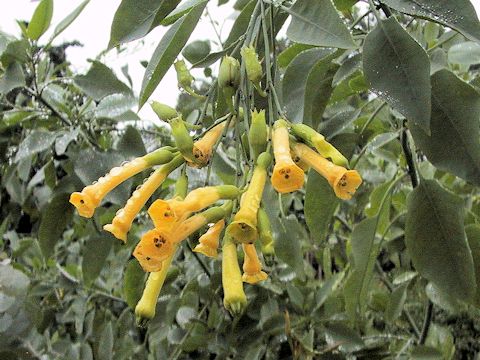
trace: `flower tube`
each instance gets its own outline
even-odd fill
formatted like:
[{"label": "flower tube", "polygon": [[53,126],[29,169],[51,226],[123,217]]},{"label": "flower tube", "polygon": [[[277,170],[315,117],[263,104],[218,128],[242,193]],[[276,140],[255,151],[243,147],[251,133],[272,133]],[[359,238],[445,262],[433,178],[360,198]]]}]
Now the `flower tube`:
[{"label": "flower tube", "polygon": [[175,254],[174,250],[171,255],[166,260],[162,262],[160,271],[150,273],[146,282],[144,290],[141,298],[138,302],[135,308],[135,313],[138,326],[145,326],[155,315],[157,300],[166,278],[170,266]]},{"label": "flower tube", "polygon": [[242,276],[242,280],[250,284],[255,284],[268,278],[268,275],[264,272],[262,270],[261,264],[258,258],[254,244],[246,244],[242,244],[242,245],[245,256],[244,260],[243,269],[244,272]]},{"label": "flower tube", "polygon": [[274,125],[272,140],[275,159],[275,164],[271,180],[273,186],[278,193],[287,193],[295,191],[303,187],[304,179],[304,173],[302,169],[294,163],[290,154],[289,135],[287,125],[284,120],[277,120]]},{"label": "flower tube", "polygon": [[128,162],[121,166],[112,168],[108,174],[98,179],[98,181],[85,187],[81,192],[76,192],[72,193],[69,200],[77,209],[80,216],[89,218],[93,216],[95,210],[107,194],[121,183],[131,177],[152,166],[157,165],[164,164],[172,160],[173,156],[170,148],[161,148],[151,153]]},{"label": "flower tube", "polygon": [[202,138],[195,142],[193,146],[193,155],[195,159],[195,163],[187,163],[191,166],[200,168],[206,166],[209,161],[211,156],[212,150],[218,140],[221,136],[225,127],[225,122],[222,122],[211,129],[204,134]]},{"label": "flower tube", "polygon": [[330,158],[334,164],[345,167],[348,167],[348,161],[335,147],[325,140],[324,136],[317,132],[313,129],[306,125],[302,124],[294,124],[291,128],[292,133],[297,137],[301,139],[313,147],[325,158]]},{"label": "flower tube", "polygon": [[243,287],[242,277],[238,263],[237,246],[228,234],[225,234],[223,241],[222,252],[222,283],[224,294],[224,306],[231,314],[236,315],[240,314],[245,309],[247,302],[246,296]]},{"label": "flower tube", "polygon": [[261,206],[258,211],[257,218],[257,227],[259,235],[259,238],[261,242],[261,249],[264,254],[269,255],[274,254],[274,242],[272,234],[270,221],[266,212]]},{"label": "flower tube", "polygon": [[177,155],[173,160],[153,172],[150,176],[138,189],[134,191],[131,197],[123,208],[118,211],[111,223],[104,226],[105,230],[110,232],[117,238],[125,242],[127,238],[127,232],[129,231],[135,217],[155,191],[159,187],[172,171],[181,165],[184,161],[181,155]]},{"label": "flower tube", "polygon": [[206,233],[202,235],[199,239],[199,244],[192,250],[202,254],[208,257],[215,258],[217,257],[217,248],[218,250],[220,236],[225,225],[224,219],[221,219],[208,229]]},{"label": "flower tube", "polygon": [[257,214],[260,204],[267,176],[267,169],[271,162],[271,155],[265,152],[258,157],[256,166],[253,172],[253,175],[247,190],[243,195],[240,208],[236,214],[232,223],[230,223],[226,230],[233,240],[240,243],[251,243],[255,241],[257,237]]},{"label": "flower tube", "polygon": [[169,257],[179,243],[199,229],[209,223],[215,223],[227,216],[231,210],[232,205],[229,200],[223,206],[213,207],[191,217],[179,224],[174,230],[156,229],[151,230],[144,234],[141,240],[137,245],[133,254],[146,271],[158,271],[161,267],[161,263]]},{"label": "flower tube", "polygon": [[297,155],[325,178],[326,178],[330,185],[333,189],[337,197],[346,200],[350,199],[362,182],[362,180],[359,174],[356,170],[348,170],[341,166],[335,165],[307,146],[300,143],[294,144],[294,150]]}]

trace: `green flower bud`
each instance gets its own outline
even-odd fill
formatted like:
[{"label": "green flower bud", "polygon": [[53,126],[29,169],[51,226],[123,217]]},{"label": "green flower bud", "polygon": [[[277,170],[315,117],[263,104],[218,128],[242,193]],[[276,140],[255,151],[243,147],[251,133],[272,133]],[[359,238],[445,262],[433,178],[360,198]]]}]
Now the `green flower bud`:
[{"label": "green flower bud", "polygon": [[252,153],[253,159],[256,160],[259,155],[266,150],[267,146],[268,136],[268,129],[266,123],[265,110],[258,111],[254,110],[251,115],[252,115],[252,121],[248,135],[250,146]]},{"label": "green flower bud", "polygon": [[193,154],[193,140],[189,133],[188,129],[187,129],[185,124],[180,115],[179,117],[169,120],[169,123],[172,130],[172,134],[177,148],[185,159],[191,162],[195,162],[195,158]]},{"label": "green flower bud", "polygon": [[179,86],[179,87],[183,88],[187,87],[191,87],[192,82],[195,80],[193,76],[190,73],[184,61],[183,60],[179,60],[174,63],[174,67],[176,71],[177,75],[177,79]]},{"label": "green flower bud", "polygon": [[263,253],[267,255],[273,255],[274,251],[274,242],[272,234],[271,226],[270,221],[266,212],[262,207],[260,207],[257,214],[257,226],[260,242],[261,240],[261,248]]},{"label": "green flower bud", "polygon": [[218,83],[220,88],[225,88],[229,87],[235,89],[237,89],[240,83],[240,65],[237,59],[229,56],[225,56],[222,61],[220,66],[218,78]]},{"label": "green flower bud", "polygon": [[186,174],[187,173],[182,173],[177,179],[175,185],[174,198],[179,198],[184,199],[188,192],[188,178]]},{"label": "green flower bud", "polygon": [[155,113],[156,113],[160,120],[165,121],[167,121],[175,118],[179,116],[176,110],[173,108],[165,104],[160,103],[156,101],[151,101],[150,105]]},{"label": "green flower bud", "polygon": [[259,84],[262,77],[263,72],[262,71],[262,67],[260,61],[258,60],[258,56],[253,46],[248,46],[250,47],[245,47],[241,49],[241,54],[243,61],[244,61],[248,79],[254,84]]}]

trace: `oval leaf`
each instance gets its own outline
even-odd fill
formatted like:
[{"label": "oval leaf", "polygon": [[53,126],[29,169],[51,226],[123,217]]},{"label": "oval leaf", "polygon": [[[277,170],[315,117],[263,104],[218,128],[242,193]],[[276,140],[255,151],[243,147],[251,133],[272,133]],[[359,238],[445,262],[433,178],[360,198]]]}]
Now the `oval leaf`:
[{"label": "oval leaf", "polygon": [[296,42],[319,46],[328,46],[346,49],[355,48],[356,46],[349,31],[339,16],[331,1],[332,0],[298,0],[287,12],[293,17],[287,31],[287,35],[289,39]]},{"label": "oval leaf", "polygon": [[42,0],[37,7],[30,21],[26,32],[29,38],[33,40],[38,40],[45,32],[49,27],[52,19],[53,11],[53,0]]},{"label": "oval leaf", "polygon": [[426,135],[416,124],[409,123],[409,126],[416,145],[422,150],[432,164],[438,168],[452,173],[480,187],[480,149],[478,120],[480,113],[480,95],[469,85],[448,70],[441,70],[432,75],[432,99],[431,136]]},{"label": "oval leaf", "polygon": [[476,289],[474,267],[471,253],[467,243],[464,227],[463,201],[455,195],[445,190],[435,180],[423,180],[409,195],[407,201],[407,211],[405,235],[406,246],[415,267],[420,274],[434,284],[441,290],[457,298],[465,300],[473,297]]},{"label": "oval leaf", "polygon": [[407,118],[412,120],[426,131],[429,131],[431,104],[430,93],[430,61],[425,51],[403,28],[395,19],[392,17],[380,22],[366,37],[363,52],[363,63],[364,73],[372,91]]},{"label": "oval leaf", "polygon": [[139,102],[139,108],[142,107],[153,92],[171,66],[182,49],[185,45],[200,18],[208,2],[204,1],[192,8],[190,12],[175,22],[164,36],[155,50],[149,62],[143,79]]}]

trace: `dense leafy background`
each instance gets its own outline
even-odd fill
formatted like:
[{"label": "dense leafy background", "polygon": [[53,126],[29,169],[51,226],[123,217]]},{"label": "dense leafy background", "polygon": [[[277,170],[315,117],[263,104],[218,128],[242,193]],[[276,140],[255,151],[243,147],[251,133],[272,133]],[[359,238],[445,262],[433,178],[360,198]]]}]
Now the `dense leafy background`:
[{"label": "dense leafy background", "polygon": [[[368,3],[351,0],[304,0],[276,2],[236,1],[237,19],[222,45],[215,40],[187,42],[198,21],[203,21],[207,0],[123,0],[115,13],[109,47],[113,48],[143,37],[157,26],[169,27],[147,64],[141,91],[131,90],[128,73],[116,74],[97,58],[85,74],[73,73],[64,54],[65,46],[53,47],[51,42],[89,5],[87,0],[58,24],[51,24],[54,1],[42,0],[29,23],[19,22],[21,37],[0,33],[0,359],[125,359],[136,358],[353,359],[474,359],[480,351],[480,122],[480,25],[469,0],[387,0]],[[181,94],[177,106],[186,120],[207,126],[226,112],[226,105],[214,84],[218,61],[225,53],[239,57],[239,47],[253,39],[264,64],[266,86],[270,88],[268,101],[257,96],[248,85],[241,85],[243,107],[267,108],[270,120],[277,116],[271,109],[285,111],[290,120],[316,127],[350,159],[350,164],[361,173],[365,182],[350,202],[337,201],[325,180],[311,170],[304,191],[280,197],[268,186],[263,200],[274,229],[276,256],[263,258],[270,279],[257,286],[245,285],[249,303],[244,315],[233,319],[222,306],[220,262],[198,257],[190,250],[197,236],[185,243],[169,273],[157,307],[157,315],[146,329],[136,327],[132,310],[141,293],[145,276],[130,254],[141,234],[151,226],[145,214],[138,217],[125,246],[102,230],[147,173],[127,181],[110,194],[91,220],[75,215],[67,197],[122,162],[171,142],[168,130],[141,121],[135,111],[144,104],[159,84],[169,92],[174,85],[160,82],[179,55],[196,68],[204,68],[205,79],[196,82],[197,92],[209,95],[206,102]],[[235,140],[228,136],[213,159],[210,183],[233,183],[236,171]],[[189,170],[191,188],[205,184],[205,172]],[[159,188],[156,196],[168,195],[172,181]],[[51,39],[45,36],[47,28],[55,28]],[[279,30],[291,18],[284,32]]]}]

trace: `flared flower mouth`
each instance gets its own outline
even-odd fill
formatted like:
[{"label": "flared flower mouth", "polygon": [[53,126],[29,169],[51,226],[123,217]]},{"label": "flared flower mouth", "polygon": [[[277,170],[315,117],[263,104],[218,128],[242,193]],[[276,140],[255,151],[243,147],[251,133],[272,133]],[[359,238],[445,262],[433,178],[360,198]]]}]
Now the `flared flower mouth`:
[{"label": "flared flower mouth", "polygon": [[70,197],[69,202],[75,206],[80,216],[88,218],[91,218],[93,215],[96,207],[94,199],[88,194],[81,192],[73,192]]},{"label": "flared flower mouth", "polygon": [[141,240],[136,247],[133,254],[142,266],[144,268],[152,264],[164,261],[174,252],[175,246],[167,233],[154,229],[147,232],[143,235]]},{"label": "flared flower mouth", "polygon": [[359,174],[356,170],[346,170],[342,175],[342,173],[334,180],[333,184],[334,191],[337,197],[342,199],[347,200],[351,199],[362,182],[362,180]]},{"label": "flared flower mouth", "polygon": [[189,163],[190,166],[198,168],[201,168],[209,164],[210,156],[211,155],[210,151],[199,144],[194,144],[193,149],[193,154],[195,161],[194,163]]},{"label": "flared flower mouth", "polygon": [[227,231],[234,241],[238,243],[245,243],[249,244],[254,242],[257,237],[257,230],[256,226],[247,220],[241,219],[242,220],[237,220],[230,223],[227,228]]},{"label": "flared flower mouth", "polygon": [[111,224],[107,224],[103,226],[104,230],[109,232],[118,239],[123,241],[124,242],[128,241],[127,240],[127,233],[129,229],[126,229],[121,223],[114,220]]},{"label": "flared flower mouth", "polygon": [[195,252],[200,253],[208,257],[213,258],[217,258],[218,255],[217,248],[212,247],[207,244],[201,243],[200,243],[192,250]]},{"label": "flared flower mouth", "polygon": [[268,277],[268,276],[265,272],[260,270],[260,271],[252,273],[248,273],[244,272],[242,276],[242,280],[247,283],[251,284],[255,284],[262,281],[266,280]]},{"label": "flared flower mouth", "polygon": [[271,178],[272,184],[275,190],[280,193],[287,193],[295,191],[302,188],[304,183],[304,173],[302,169],[292,162],[291,164],[285,163],[284,164],[280,163],[275,164],[274,170]]},{"label": "flared flower mouth", "polygon": [[175,213],[169,203],[170,202],[160,199],[156,200],[148,209],[148,213],[152,220],[156,229],[163,229],[167,230],[170,229],[177,219]]}]

